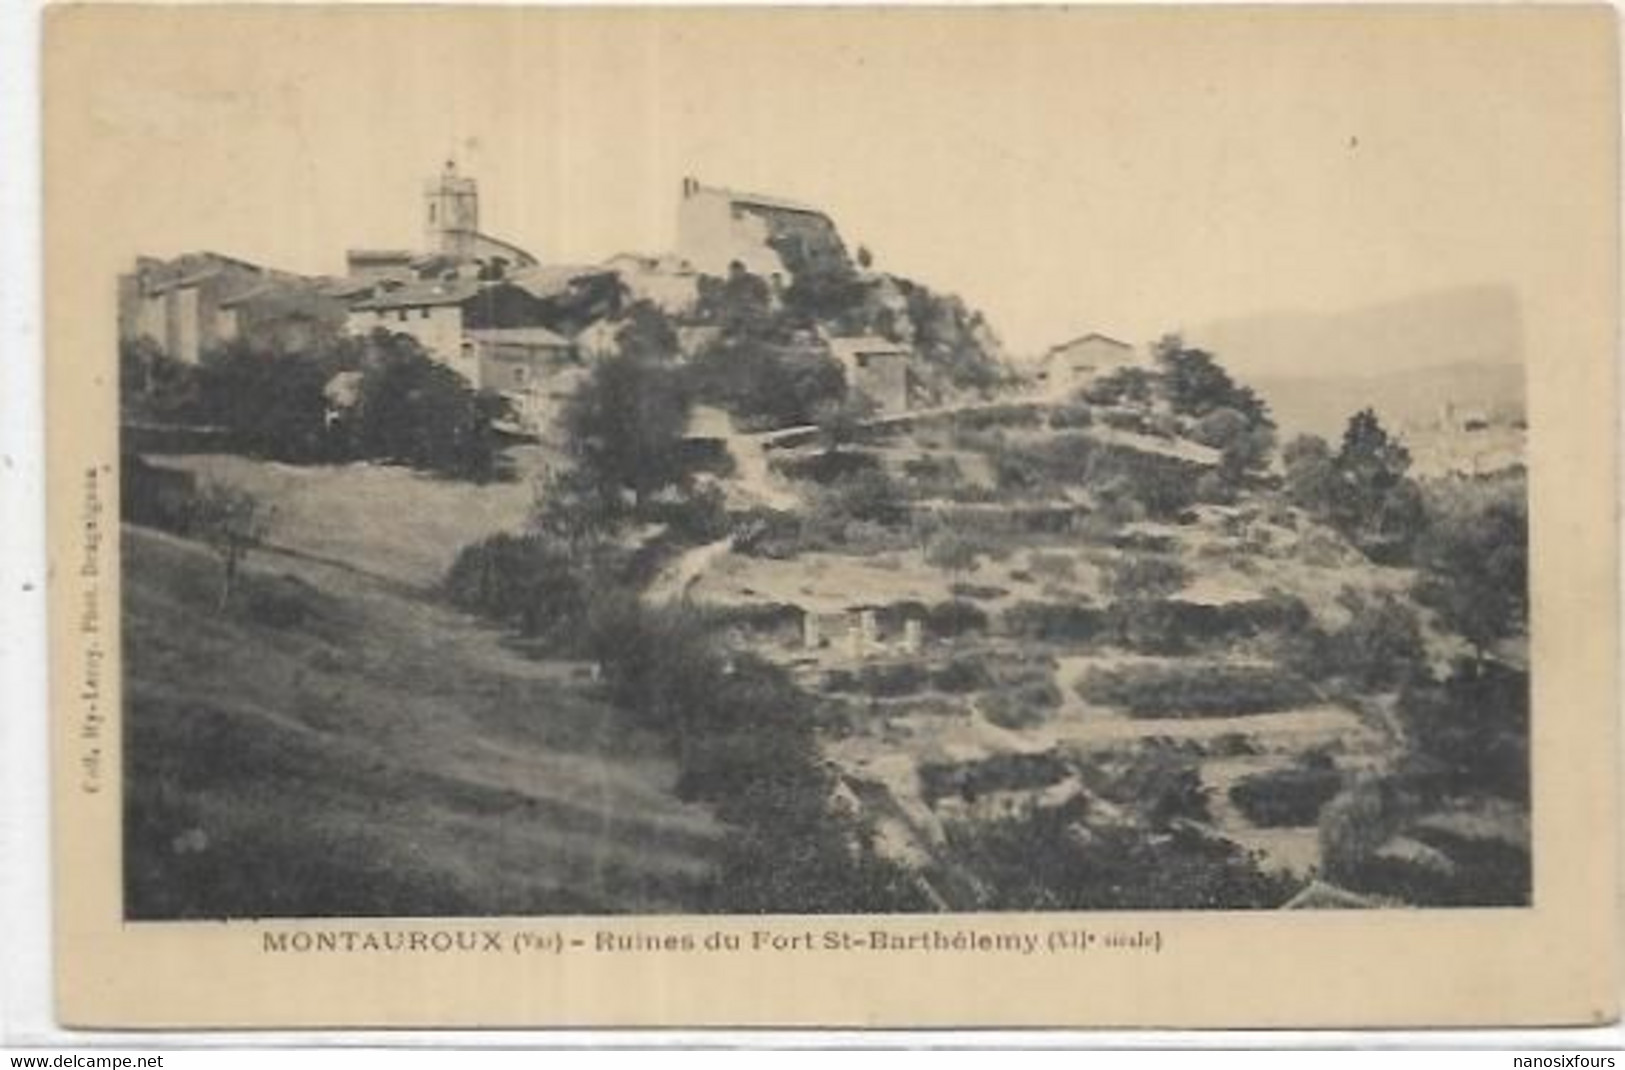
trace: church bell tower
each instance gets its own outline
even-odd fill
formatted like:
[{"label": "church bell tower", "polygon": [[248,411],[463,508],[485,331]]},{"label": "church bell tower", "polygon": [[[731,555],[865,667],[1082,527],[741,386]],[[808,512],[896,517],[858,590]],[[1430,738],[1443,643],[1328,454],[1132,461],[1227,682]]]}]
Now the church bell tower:
[{"label": "church bell tower", "polygon": [[425,252],[458,256],[471,255],[479,228],[477,185],[475,179],[458,175],[454,160],[447,160],[440,174],[425,184]]}]

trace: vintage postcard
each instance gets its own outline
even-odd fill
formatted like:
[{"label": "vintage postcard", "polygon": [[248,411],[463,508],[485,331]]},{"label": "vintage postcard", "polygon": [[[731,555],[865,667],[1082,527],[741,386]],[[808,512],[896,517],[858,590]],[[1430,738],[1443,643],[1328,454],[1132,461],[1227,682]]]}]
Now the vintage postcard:
[{"label": "vintage postcard", "polygon": [[51,8],[44,53],[58,1013],[72,1027],[548,1026],[1439,1026],[1602,1023],[1618,1016],[1615,472],[1619,118],[1615,15],[1605,6],[622,9],[134,4]]}]

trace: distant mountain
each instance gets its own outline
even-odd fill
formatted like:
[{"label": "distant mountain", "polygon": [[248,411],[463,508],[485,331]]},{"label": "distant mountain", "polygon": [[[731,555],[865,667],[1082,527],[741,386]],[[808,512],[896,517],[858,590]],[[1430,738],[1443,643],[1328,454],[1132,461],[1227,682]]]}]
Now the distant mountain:
[{"label": "distant mountain", "polygon": [[1230,371],[1266,396],[1284,430],[1332,434],[1339,432],[1350,413],[1368,405],[1376,408],[1385,421],[1397,424],[1431,419],[1447,401],[1461,408],[1521,408],[1523,399],[1523,331],[1516,294],[1506,287],[1482,286],[1435,291],[1396,301],[1325,314],[1282,312],[1220,320],[1186,330],[1186,342],[1211,350]]},{"label": "distant mountain", "polygon": [[1496,416],[1524,411],[1524,370],[1522,365],[1459,363],[1376,375],[1266,376],[1245,379],[1266,399],[1285,437],[1297,433],[1311,433],[1334,439],[1341,435],[1350,415],[1363,408],[1374,407],[1384,424],[1395,430],[1435,421],[1446,404],[1452,404],[1460,414],[1480,412]]}]

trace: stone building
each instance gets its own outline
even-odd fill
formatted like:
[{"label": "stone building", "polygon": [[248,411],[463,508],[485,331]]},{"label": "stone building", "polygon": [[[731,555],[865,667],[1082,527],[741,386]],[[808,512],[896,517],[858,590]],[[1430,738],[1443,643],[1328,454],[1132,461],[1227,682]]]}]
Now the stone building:
[{"label": "stone building", "polygon": [[199,363],[202,353],[235,335],[237,318],[229,299],[258,287],[271,274],[261,266],[213,252],[197,252],[166,261],[148,257],[139,258],[134,270],[118,278],[119,335],[125,339],[150,338],[172,359],[189,364]]},{"label": "stone building", "polygon": [[351,306],[346,324],[351,334],[366,334],[376,329],[412,336],[430,356],[462,374],[471,384],[480,385],[480,363],[476,349],[464,345],[466,331],[541,327],[545,312],[542,302],[520,287],[507,283],[483,284],[470,278],[414,282],[382,291]]},{"label": "stone building", "polygon": [[1127,367],[1150,367],[1134,346],[1103,334],[1092,332],[1055,346],[1044,355],[1036,376],[1041,390],[1056,396],[1068,395],[1101,376]]},{"label": "stone building", "polygon": [[881,415],[901,413],[909,408],[909,366],[912,355],[910,347],[878,337],[830,338],[828,344],[831,354],[844,368],[848,388],[860,391],[874,401]]},{"label": "stone building", "polygon": [[831,218],[819,209],[780,198],[707,186],[690,177],[683,182],[678,214],[678,256],[702,274],[725,278],[734,262],[756,276],[786,282],[804,271],[825,271],[851,267],[850,257]]},{"label": "stone building", "polygon": [[424,252],[465,260],[493,261],[500,260],[512,268],[538,264],[537,258],[527,251],[513,244],[483,233],[480,229],[478,188],[475,178],[458,174],[455,161],[447,160],[440,174],[426,181],[424,189]]},{"label": "stone building", "polygon": [[498,394],[508,402],[519,431],[533,434],[540,433],[554,422],[571,394],[580,384],[582,365],[572,341],[542,327],[471,329],[464,333],[465,362],[477,368],[474,384],[480,389]]}]

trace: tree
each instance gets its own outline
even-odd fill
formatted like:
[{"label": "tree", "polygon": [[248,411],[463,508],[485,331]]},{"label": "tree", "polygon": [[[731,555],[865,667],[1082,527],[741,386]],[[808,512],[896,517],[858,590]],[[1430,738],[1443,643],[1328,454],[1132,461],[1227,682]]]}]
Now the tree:
[{"label": "tree", "polygon": [[617,351],[640,359],[667,361],[674,359],[680,348],[677,332],[669,317],[653,302],[643,300],[635,303],[628,309],[623,323],[616,335]]},{"label": "tree", "polygon": [[827,398],[819,401],[813,406],[813,416],[828,454],[837,453],[842,446],[855,441],[863,426],[878,410],[878,405],[871,397],[859,390],[849,390],[842,399]]},{"label": "tree", "polygon": [[1175,413],[1201,418],[1223,407],[1235,410],[1252,426],[1274,426],[1266,404],[1252,389],[1236,383],[1210,352],[1186,346],[1177,334],[1163,336],[1154,346],[1154,354],[1161,373],[1161,391]]},{"label": "tree", "polygon": [[200,403],[204,419],[230,429],[242,447],[253,454],[296,463],[328,459],[325,388],[339,366],[335,355],[324,352],[280,352],[239,339],[206,353],[198,370]]},{"label": "tree", "polygon": [[944,530],[936,533],[931,537],[924,550],[924,558],[927,563],[953,575],[964,575],[975,571],[979,566],[980,559],[986,548],[978,542],[953,531]]},{"label": "tree", "polygon": [[1409,452],[1383,428],[1375,412],[1368,408],[1352,416],[1345,431],[1342,444],[1334,462],[1336,481],[1330,512],[1330,522],[1369,554],[1375,551],[1384,556],[1403,557],[1425,522],[1425,512],[1417,485],[1406,476],[1411,462]]},{"label": "tree", "polygon": [[371,337],[372,354],[362,380],[355,438],[360,454],[463,477],[482,478],[491,475],[497,457],[491,424],[499,406],[494,398],[478,396],[470,383],[454,370],[428,356],[412,337],[379,331]]},{"label": "tree", "polygon": [[1282,449],[1282,459],[1285,470],[1285,482],[1287,497],[1295,504],[1316,516],[1328,515],[1337,492],[1337,474],[1335,457],[1326,441],[1318,436],[1300,435],[1288,442]]},{"label": "tree", "polygon": [[1274,431],[1272,425],[1256,423],[1237,409],[1226,406],[1214,410],[1199,420],[1190,433],[1192,440],[1221,452],[1221,474],[1231,482],[1239,481],[1245,474],[1265,468],[1274,447]]},{"label": "tree", "polygon": [[221,575],[217,611],[223,612],[227,606],[241,566],[253,548],[261,544],[270,527],[272,511],[254,495],[231,484],[210,481],[200,488],[192,506],[188,527],[211,547],[221,562]]},{"label": "tree", "polygon": [[621,353],[600,362],[566,407],[563,417],[567,448],[585,478],[605,494],[630,489],[637,509],[656,491],[679,481],[684,474],[680,445],[688,422],[689,399],[675,368],[629,353]]},{"label": "tree", "polygon": [[773,310],[772,292],[766,280],[747,271],[740,261],[730,263],[728,276],[723,280],[708,276],[701,278],[696,311],[698,317],[721,328],[726,337],[761,337],[770,329]]},{"label": "tree", "polygon": [[1482,660],[1497,641],[1526,632],[1529,612],[1527,499],[1520,493],[1476,506],[1451,510],[1441,509],[1419,543],[1417,556],[1423,572],[1415,588],[1418,600],[1436,611],[1442,623],[1467,640]]},{"label": "tree", "polygon": [[1351,417],[1338,452],[1334,456],[1325,441],[1308,435],[1294,439],[1283,452],[1288,496],[1301,507],[1331,525],[1374,560],[1405,561],[1427,524],[1427,511],[1418,485],[1407,474],[1411,461],[1407,449],[1387,433],[1373,410],[1367,408]]}]

